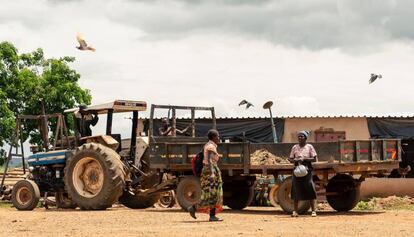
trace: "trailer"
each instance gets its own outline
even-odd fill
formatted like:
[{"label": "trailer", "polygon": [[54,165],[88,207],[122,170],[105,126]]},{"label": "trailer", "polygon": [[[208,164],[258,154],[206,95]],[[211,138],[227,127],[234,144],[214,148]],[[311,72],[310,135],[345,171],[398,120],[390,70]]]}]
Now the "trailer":
[{"label": "trailer", "polygon": [[[152,105],[150,119],[149,132],[148,151],[143,155],[149,163],[149,167],[155,172],[161,174],[167,173],[176,178],[163,182],[144,192],[148,194],[164,190],[175,189],[179,205],[184,209],[196,203],[201,195],[199,179],[193,175],[191,161],[194,156],[201,150],[207,141],[205,137],[196,136],[194,115],[196,110],[210,111],[212,115],[212,128],[216,127],[214,112],[214,108],[208,107],[188,107],[178,106]],[[344,140],[336,142],[317,143],[313,144],[318,153],[319,161],[314,163],[314,179],[318,196],[324,196],[332,208],[338,211],[348,211],[354,208],[359,200],[360,184],[368,177],[373,176],[386,175],[398,167],[401,156],[401,141],[397,139],[378,139],[374,140]],[[274,195],[282,209],[287,212],[293,211],[293,201],[290,197],[290,192],[292,181],[290,176],[294,168],[293,164],[251,165],[251,155],[254,151],[264,148],[278,156],[288,156],[292,144],[285,143],[251,144],[247,142],[223,142],[217,147],[220,154],[219,166],[221,170],[223,180],[224,204],[233,209],[243,209],[250,204],[254,196],[254,186],[257,174],[264,175],[272,175],[276,178],[280,175],[284,175],[285,179],[279,186]],[[176,110],[190,110],[192,116],[191,123],[192,131],[191,136],[154,136],[154,113],[155,109],[166,109],[173,111],[172,124],[174,131]],[[301,202],[299,204],[299,213],[306,212],[310,207],[309,202]]]},{"label": "trailer", "polygon": [[[85,135],[79,134],[78,126],[75,126],[75,137],[69,136],[62,114],[47,115],[25,115],[18,119],[34,119],[41,122],[44,145],[44,151],[36,153],[28,157],[30,174],[28,178],[17,182],[12,191],[12,202],[18,210],[34,210],[41,195],[46,199],[50,194],[56,197],[58,207],[71,209],[78,207],[87,210],[102,210],[110,207],[117,201],[130,208],[139,209],[153,206],[158,200],[161,194],[171,190],[176,190],[176,195],[179,205],[185,209],[197,202],[201,195],[199,179],[193,175],[191,160],[203,147],[207,140],[205,134],[197,133],[195,113],[199,111],[211,113],[211,128],[217,128],[214,107],[199,107],[160,105],[151,105],[150,122],[147,137],[137,136],[138,120],[138,112],[146,110],[147,106],[146,102],[140,101],[117,100],[112,102],[80,109],[74,108],[64,112],[73,116],[76,122],[78,111],[82,116],[93,115],[106,115],[106,134]],[[318,194],[325,196],[331,206],[338,211],[347,211],[353,208],[359,199],[359,185],[366,177],[386,174],[397,168],[401,157],[400,140],[385,140],[353,141],[340,141],[336,143],[320,143],[314,144],[321,161],[314,164],[315,172],[314,178],[318,188]],[[252,144],[245,142],[224,142],[219,145],[220,159],[219,166],[222,171],[224,198],[224,204],[233,209],[242,209],[250,204],[254,196],[254,187],[257,174],[270,175],[291,175],[293,168],[293,164],[287,164],[259,166],[251,164],[251,155],[255,150],[264,148],[279,156],[286,156],[293,144]],[[131,140],[121,139],[121,135],[112,133],[113,113],[132,113]],[[157,109],[167,110],[172,116],[171,136],[158,136],[155,132],[155,113]],[[289,213],[293,208],[290,196],[291,179],[287,176],[275,193],[280,206]],[[191,116],[190,133],[185,136],[176,136],[176,110],[188,111]],[[58,124],[53,141],[53,145],[49,144],[47,125],[48,118],[58,118]],[[300,213],[309,210],[308,202],[300,202]],[[20,137],[18,132],[16,138]]]}]

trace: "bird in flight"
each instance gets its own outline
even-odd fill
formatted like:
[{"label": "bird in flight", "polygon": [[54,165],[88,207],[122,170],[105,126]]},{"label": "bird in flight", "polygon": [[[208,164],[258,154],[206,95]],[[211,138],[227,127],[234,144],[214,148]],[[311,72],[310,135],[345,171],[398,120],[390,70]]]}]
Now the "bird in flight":
[{"label": "bird in flight", "polygon": [[246,100],[242,100],[239,104],[239,106],[244,105],[246,105],[246,109],[248,109],[253,106],[254,108],[254,105]]},{"label": "bird in flight", "polygon": [[76,37],[78,42],[79,42],[79,46],[76,46],[77,49],[85,51],[85,50],[89,50],[95,52],[96,50],[96,49],[90,46],[88,46],[83,36],[79,33],[78,32]]},{"label": "bird in flight", "polygon": [[376,80],[382,78],[382,75],[381,74],[377,74],[371,73],[371,78],[370,76],[369,84],[371,84]]}]

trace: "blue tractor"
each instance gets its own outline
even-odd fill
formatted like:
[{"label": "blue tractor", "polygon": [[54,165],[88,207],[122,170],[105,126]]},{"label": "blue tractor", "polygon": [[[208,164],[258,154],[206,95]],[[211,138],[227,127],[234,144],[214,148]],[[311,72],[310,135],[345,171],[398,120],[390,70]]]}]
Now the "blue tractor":
[{"label": "blue tractor", "polygon": [[[102,210],[110,207],[117,201],[131,208],[148,208],[158,201],[160,193],[141,195],[141,190],[155,185],[159,180],[158,174],[150,172],[148,164],[144,155],[147,147],[141,145],[139,137],[137,141],[138,112],[146,110],[146,102],[138,101],[117,100],[110,103],[87,107],[71,109],[64,112],[72,115],[75,121],[75,136],[68,136],[64,117],[60,114],[39,116],[43,122],[42,130],[44,147],[44,152],[36,152],[27,158],[30,172],[29,177],[16,183],[12,191],[12,203],[19,210],[33,210],[38,204],[40,197],[54,196],[56,200],[56,205],[61,208],[74,208],[78,207],[85,210]],[[132,126],[130,139],[121,139],[121,135],[112,133],[113,114],[132,112]],[[106,135],[92,135],[89,126],[96,124],[98,115],[106,115]],[[53,145],[49,145],[49,140],[47,136],[47,120],[50,116],[57,118],[57,127],[53,141]]]}]

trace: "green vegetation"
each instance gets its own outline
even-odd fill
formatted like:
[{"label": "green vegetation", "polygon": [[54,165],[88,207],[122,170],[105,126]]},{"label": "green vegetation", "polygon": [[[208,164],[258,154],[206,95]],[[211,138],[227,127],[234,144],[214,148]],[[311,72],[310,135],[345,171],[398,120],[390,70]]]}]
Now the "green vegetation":
[{"label": "green vegetation", "polygon": [[373,208],[370,204],[369,206],[369,202],[367,201],[360,201],[355,208],[355,210],[373,210]]},{"label": "green vegetation", "polygon": [[[23,54],[18,54],[18,50],[12,43],[6,42],[0,42],[0,148],[6,143],[11,143],[15,125],[15,119],[17,115],[26,114],[41,114],[41,102],[44,102],[46,113],[61,113],[66,109],[75,107],[78,104],[90,104],[91,100],[91,96],[89,91],[81,88],[78,83],[80,75],[68,65],[76,59],[72,57],[50,58],[45,58],[42,49],[38,49],[32,52]],[[30,137],[30,143],[41,145],[41,136],[36,123],[26,121],[23,127],[25,140]],[[70,117],[65,119],[70,128],[73,122]],[[49,125],[52,130],[55,127],[56,121],[51,121]],[[0,157],[4,157],[4,151],[0,149]]]},{"label": "green vegetation", "polygon": [[9,202],[6,202],[0,201],[0,208],[11,208],[12,206],[13,205]]},{"label": "green vegetation", "polygon": [[368,201],[360,201],[355,208],[355,210],[410,210],[414,211],[414,199],[408,196],[404,197],[390,196],[392,197],[382,198],[373,198]]}]

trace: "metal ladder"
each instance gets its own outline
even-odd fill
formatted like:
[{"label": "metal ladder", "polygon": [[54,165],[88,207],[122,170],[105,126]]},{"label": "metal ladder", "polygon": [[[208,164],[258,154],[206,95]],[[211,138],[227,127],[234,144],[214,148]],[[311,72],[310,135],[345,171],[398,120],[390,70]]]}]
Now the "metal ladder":
[{"label": "metal ladder", "polygon": [[[5,186],[4,183],[7,175],[9,164],[12,159],[16,157],[21,157],[22,159],[23,173],[26,174],[26,168],[24,152],[22,134],[22,128],[20,119],[16,119],[16,128],[14,136],[10,145],[9,151],[6,158],[4,171],[1,179],[0,190],[0,195],[2,195],[5,190]],[[20,147],[20,155],[19,152],[19,145]],[[13,150],[15,151],[13,154]]]}]

